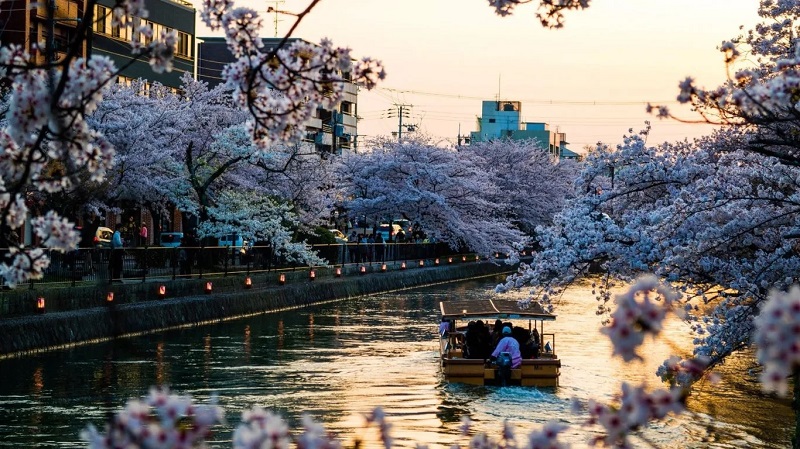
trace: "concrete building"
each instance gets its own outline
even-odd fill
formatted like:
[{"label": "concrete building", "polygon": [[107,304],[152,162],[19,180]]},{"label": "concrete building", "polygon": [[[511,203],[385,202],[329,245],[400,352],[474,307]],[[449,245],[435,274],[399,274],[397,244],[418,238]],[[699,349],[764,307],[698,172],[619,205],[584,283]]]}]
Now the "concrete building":
[{"label": "concrete building", "polygon": [[162,30],[177,30],[178,39],[173,60],[173,68],[171,72],[157,73],[153,72],[147,59],[134,61],[131,65],[131,46],[127,43],[130,39],[127,28],[111,27],[111,9],[115,4],[114,0],[99,0],[95,6],[91,53],[108,56],[113,60],[118,68],[124,68],[118,81],[123,83],[140,78],[151,82],[156,81],[166,86],[176,89],[180,87],[180,79],[184,73],[195,74],[195,21],[196,11],[192,4],[183,0],[148,0],[146,6],[149,12],[149,17],[145,22],[151,25],[154,36],[159,36]]},{"label": "concrete building", "polygon": [[[0,3],[0,44],[5,45],[13,44],[19,45],[35,55],[37,64],[45,64],[45,52],[36,50],[37,44],[46,44],[49,39],[53,46],[56,61],[61,60],[66,54],[68,46],[76,34],[76,30],[84,13],[85,1],[61,0],[47,0],[39,2],[32,0],[5,0]],[[85,56],[87,47],[84,43],[80,55]],[[49,19],[49,10],[52,10],[53,18],[52,24]]]},{"label": "concrete building", "polygon": [[542,122],[522,122],[522,104],[518,101],[482,101],[482,114],[477,119],[478,131],[470,132],[470,143],[487,141],[504,138],[515,140],[522,140],[535,139],[547,147],[553,157],[561,157],[575,158],[577,154],[567,149],[566,134],[555,130],[551,130],[549,124]]},{"label": "concrete building", "polygon": [[[129,43],[129,29],[111,26],[111,10],[116,2],[112,0],[99,0],[94,7],[91,40],[84,43],[79,56],[102,55],[109,56],[122,71],[118,81],[125,82],[139,78],[160,83],[178,89],[183,72],[193,74],[195,69],[194,44],[196,11],[192,4],[182,0],[148,0],[147,7],[151,16],[145,21],[151,25],[156,37],[163,30],[177,30],[178,38],[172,72],[159,74],[152,71],[147,59],[133,61]],[[76,36],[78,27],[85,13],[86,2],[82,0],[5,0],[0,3],[0,44],[19,44],[30,51],[34,50],[37,44],[52,41],[56,59],[64,58],[67,49]],[[44,51],[34,51],[38,64],[45,63]],[[49,10],[53,11],[53,21],[49,20]]]},{"label": "concrete building", "polygon": [[[318,152],[325,153],[341,154],[342,150],[355,150],[357,143],[357,86],[353,83],[346,83],[344,99],[335,110],[318,109],[315,115],[307,125],[304,141],[313,144]],[[207,82],[211,88],[222,82],[221,74],[226,64],[234,61],[234,57],[228,49],[223,37],[198,37],[198,79]],[[281,38],[263,38],[264,51],[269,51],[281,42]],[[289,42],[300,40],[293,38]],[[350,75],[345,73],[345,78]]]}]

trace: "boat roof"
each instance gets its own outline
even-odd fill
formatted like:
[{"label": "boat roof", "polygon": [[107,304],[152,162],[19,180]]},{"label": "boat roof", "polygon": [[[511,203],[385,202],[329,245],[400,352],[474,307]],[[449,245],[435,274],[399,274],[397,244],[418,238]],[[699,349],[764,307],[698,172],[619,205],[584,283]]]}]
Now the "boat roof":
[{"label": "boat roof", "polygon": [[532,303],[521,303],[517,300],[499,299],[487,299],[483,300],[452,300],[440,302],[440,306],[442,318],[453,319],[486,319],[505,318],[509,319],[522,318],[551,321],[555,320],[556,316],[552,314],[545,312],[540,305]]}]

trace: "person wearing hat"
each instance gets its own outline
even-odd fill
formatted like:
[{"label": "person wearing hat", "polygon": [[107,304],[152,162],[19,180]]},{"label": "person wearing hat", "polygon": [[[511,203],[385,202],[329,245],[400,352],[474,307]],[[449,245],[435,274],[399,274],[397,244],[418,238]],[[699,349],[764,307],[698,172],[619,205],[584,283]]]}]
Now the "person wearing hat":
[{"label": "person wearing hat", "polygon": [[502,336],[491,356],[492,360],[496,360],[501,353],[509,353],[511,357],[511,368],[513,369],[521,367],[522,360],[519,343],[512,335],[512,330],[510,326],[504,326],[502,330]]},{"label": "person wearing hat", "polygon": [[498,368],[498,377],[501,385],[506,386],[511,378],[511,370],[521,366],[522,360],[519,343],[512,335],[512,329],[510,325],[505,325],[502,329],[502,337],[497,346],[491,355],[491,360],[495,362]]}]

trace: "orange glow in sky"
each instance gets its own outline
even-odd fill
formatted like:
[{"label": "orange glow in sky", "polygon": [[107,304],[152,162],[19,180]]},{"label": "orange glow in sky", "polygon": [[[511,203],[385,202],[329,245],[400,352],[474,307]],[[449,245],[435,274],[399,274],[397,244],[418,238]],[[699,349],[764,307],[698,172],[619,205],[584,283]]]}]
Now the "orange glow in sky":
[{"label": "orange glow in sky", "polygon": [[[566,132],[570,150],[582,152],[584,147],[600,141],[615,145],[630,128],[639,131],[649,119],[654,127],[647,143],[681,140],[709,133],[712,127],[659,120],[645,112],[646,102],[666,104],[682,116],[692,119],[691,111],[677,106],[678,82],[691,75],[704,87],[714,87],[725,81],[726,71],[721,54],[716,49],[721,43],[751,28],[757,21],[758,0],[593,0],[588,10],[567,12],[565,28],[556,31],[542,28],[535,17],[535,4],[520,5],[513,16],[503,18],[496,16],[486,0],[322,0],[293,35],[315,43],[327,36],[337,45],[353,48],[353,57],[369,56],[382,60],[389,76],[375,91],[359,91],[358,130],[361,140],[398,131],[397,104],[411,105],[409,120],[421,132],[454,142],[458,135],[477,130],[476,118],[481,112],[481,100],[521,100],[523,121],[550,123],[550,128]],[[264,12],[265,37],[275,36],[275,16],[265,12],[269,6],[298,13],[309,4],[306,0],[285,0],[236,3]],[[278,16],[277,35],[284,36],[293,22],[290,16]],[[212,35],[202,25],[198,25],[198,37]]]}]

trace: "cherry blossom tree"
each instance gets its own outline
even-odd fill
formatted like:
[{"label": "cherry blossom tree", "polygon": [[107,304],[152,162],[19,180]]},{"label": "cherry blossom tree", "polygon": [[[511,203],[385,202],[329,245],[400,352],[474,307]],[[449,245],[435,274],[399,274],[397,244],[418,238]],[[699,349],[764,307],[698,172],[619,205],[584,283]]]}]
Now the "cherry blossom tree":
[{"label": "cherry blossom tree", "polygon": [[342,157],[340,176],[345,186],[345,206],[353,216],[387,217],[406,216],[418,223],[428,236],[456,248],[466,247],[485,255],[499,251],[505,253],[516,253],[515,247],[526,242],[526,236],[511,223],[506,203],[498,202],[501,193],[482,165],[483,160],[475,157],[476,153],[435,146],[428,137],[400,141],[385,139],[377,140],[367,152],[347,154]]},{"label": "cherry blossom tree", "polygon": [[528,235],[533,235],[537,226],[550,224],[554,215],[562,209],[566,200],[573,196],[573,184],[580,169],[575,161],[554,159],[538,141],[533,140],[521,141],[506,139],[499,139],[486,142],[478,142],[459,148],[460,153],[471,152],[482,160],[483,165],[491,172],[491,179],[497,186],[499,195],[494,201],[500,204],[508,203],[510,216],[515,224]]}]

